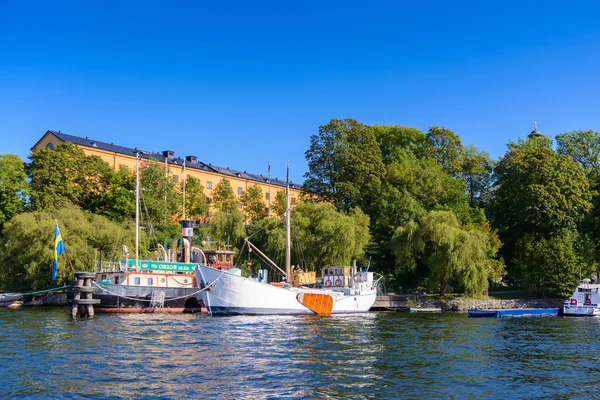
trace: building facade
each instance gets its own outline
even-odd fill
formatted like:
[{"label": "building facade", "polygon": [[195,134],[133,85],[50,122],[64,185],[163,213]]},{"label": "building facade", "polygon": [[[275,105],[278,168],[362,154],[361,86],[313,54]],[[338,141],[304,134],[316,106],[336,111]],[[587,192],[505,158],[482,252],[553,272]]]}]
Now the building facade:
[{"label": "building facade", "polygon": [[[286,190],[286,182],[256,174],[234,170],[204,163],[194,155],[188,155],[183,158],[176,157],[173,151],[167,150],[160,152],[143,151],[137,148],[130,148],[108,143],[49,130],[42,137],[31,149],[34,152],[44,148],[52,149],[59,144],[66,142],[70,142],[74,144],[88,155],[98,156],[115,170],[124,169],[135,172],[136,154],[138,154],[141,160],[153,160],[164,165],[168,175],[175,183],[182,182],[183,178],[183,166],[185,162],[185,175],[194,177],[199,180],[204,188],[204,193],[209,204],[212,202],[212,191],[223,178],[228,180],[236,197],[239,198],[249,187],[257,185],[262,189],[263,202],[268,215],[272,203],[279,192]],[[290,182],[290,205],[296,204],[300,198],[301,186]],[[241,203],[237,205],[242,210]]]}]

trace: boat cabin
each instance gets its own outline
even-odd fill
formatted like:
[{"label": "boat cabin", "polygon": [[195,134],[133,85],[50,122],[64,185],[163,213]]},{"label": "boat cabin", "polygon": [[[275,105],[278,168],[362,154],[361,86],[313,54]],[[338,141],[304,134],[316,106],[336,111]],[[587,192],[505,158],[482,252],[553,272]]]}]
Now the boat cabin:
[{"label": "boat cabin", "polygon": [[217,249],[215,250],[202,250],[207,259],[206,264],[211,267],[220,270],[228,270],[235,267],[233,262],[234,258],[234,251],[228,250]]}]

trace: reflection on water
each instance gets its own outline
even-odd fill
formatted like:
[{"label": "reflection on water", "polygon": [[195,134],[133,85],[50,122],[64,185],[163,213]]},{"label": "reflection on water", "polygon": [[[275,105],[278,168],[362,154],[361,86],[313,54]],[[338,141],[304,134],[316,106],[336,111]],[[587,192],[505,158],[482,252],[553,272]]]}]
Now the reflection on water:
[{"label": "reflection on water", "polygon": [[4,397],[89,398],[206,398],[419,398],[423,396],[438,398],[580,398],[597,397],[600,391],[597,381],[600,318],[537,318],[469,319],[463,314],[425,314],[371,313],[366,315],[321,317],[210,317],[203,315],[142,314],[98,315],[92,320],[70,321],[67,309],[45,309],[1,310],[2,344],[0,348],[0,392]]}]

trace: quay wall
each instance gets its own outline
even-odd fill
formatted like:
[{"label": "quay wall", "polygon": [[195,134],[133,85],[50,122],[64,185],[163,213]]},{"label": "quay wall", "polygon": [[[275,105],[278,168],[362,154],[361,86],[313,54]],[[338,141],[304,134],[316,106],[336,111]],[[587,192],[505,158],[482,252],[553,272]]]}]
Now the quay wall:
[{"label": "quay wall", "polygon": [[466,311],[469,309],[507,309],[530,308],[558,308],[562,307],[563,299],[557,298],[533,299],[487,299],[489,300],[457,297],[453,298],[444,299],[425,297],[416,297],[413,295],[390,295],[386,296],[378,296],[372,310],[379,311],[402,311],[411,307],[422,308],[439,308],[443,311]]}]

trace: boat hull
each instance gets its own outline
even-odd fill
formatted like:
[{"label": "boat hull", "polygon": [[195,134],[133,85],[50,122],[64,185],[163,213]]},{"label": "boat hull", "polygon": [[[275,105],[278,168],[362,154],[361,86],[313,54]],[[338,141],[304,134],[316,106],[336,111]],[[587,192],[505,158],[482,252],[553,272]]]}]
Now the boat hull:
[{"label": "boat hull", "polygon": [[310,293],[329,294],[333,299],[332,314],[355,313],[361,313],[369,311],[375,301],[376,295],[375,289],[354,294],[345,294],[342,290],[338,291],[323,289],[296,288],[292,287],[281,288],[249,278],[225,271],[218,270],[205,266],[199,266],[196,270],[196,279],[200,287],[211,286],[208,290],[202,292],[203,301],[205,306],[212,315],[316,315],[314,311],[303,305],[298,299],[299,293]]},{"label": "boat hull", "polygon": [[563,315],[568,316],[596,316],[600,315],[600,307],[588,306],[576,306],[565,305],[563,308]]}]

